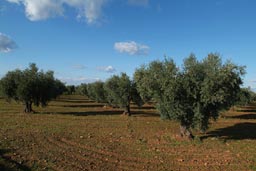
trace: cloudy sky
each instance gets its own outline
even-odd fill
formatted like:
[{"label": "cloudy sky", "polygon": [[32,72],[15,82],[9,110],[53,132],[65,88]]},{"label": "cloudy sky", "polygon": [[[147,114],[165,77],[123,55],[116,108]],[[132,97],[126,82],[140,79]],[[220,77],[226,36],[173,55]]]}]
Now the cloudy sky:
[{"label": "cloudy sky", "polygon": [[244,79],[245,85],[256,89],[256,0],[250,0],[0,0],[0,77],[10,70],[18,68],[23,69],[27,67],[29,63],[34,62],[43,70],[55,70],[55,76],[69,84],[76,84],[98,80],[104,80],[115,74],[125,72],[131,76],[136,68],[153,60],[163,60],[165,56],[173,58],[177,64],[181,65],[184,58],[193,52],[200,60],[211,52],[218,52],[224,60],[231,59],[234,63],[247,66],[247,73]]}]

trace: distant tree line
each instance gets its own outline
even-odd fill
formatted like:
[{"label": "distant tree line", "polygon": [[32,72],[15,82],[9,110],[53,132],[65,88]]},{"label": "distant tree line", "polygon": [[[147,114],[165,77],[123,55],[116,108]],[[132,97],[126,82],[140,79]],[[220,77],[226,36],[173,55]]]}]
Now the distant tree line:
[{"label": "distant tree line", "polygon": [[124,109],[124,114],[130,116],[131,114],[130,106],[131,102],[139,106],[150,101],[154,102],[156,108],[159,112],[162,119],[177,120],[180,124],[180,135],[189,139],[194,138],[190,129],[197,129],[204,132],[208,127],[211,119],[216,120],[221,111],[229,109],[232,105],[245,105],[250,103],[255,100],[255,94],[250,88],[241,88],[243,83],[242,77],[245,73],[245,67],[236,65],[230,61],[222,62],[221,57],[217,54],[210,53],[206,58],[199,60],[192,54],[184,60],[182,67],[178,67],[172,59],[166,59],[162,61],[153,61],[136,69],[132,80],[124,73],[112,76],[104,82],[100,81],[86,84],[84,83],[78,86],[71,85],[66,86],[60,81],[54,78],[52,71],[43,72],[38,70],[35,64],[31,64],[25,71],[17,70],[8,72],[0,81],[0,89],[3,95],[8,99],[12,99],[23,102],[25,107],[24,112],[32,112],[32,104],[46,106],[48,102],[64,92],[67,94],[78,94],[86,96],[97,102]]}]

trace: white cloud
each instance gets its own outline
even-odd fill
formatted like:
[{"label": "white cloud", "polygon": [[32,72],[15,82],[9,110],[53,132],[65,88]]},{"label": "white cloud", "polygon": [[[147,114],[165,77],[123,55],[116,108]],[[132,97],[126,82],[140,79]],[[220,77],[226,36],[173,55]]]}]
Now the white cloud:
[{"label": "white cloud", "polygon": [[87,67],[81,64],[76,64],[78,65],[73,65],[72,68],[80,70],[82,70],[86,68]]},{"label": "white cloud", "polygon": [[128,3],[132,5],[139,6],[144,6],[144,7],[148,5],[149,4],[149,0],[128,0]]},{"label": "white cloud", "polygon": [[85,18],[87,22],[87,23],[91,24],[94,23],[100,18],[103,5],[109,0],[5,0],[11,3],[22,4],[25,6],[25,10],[27,18],[32,21],[35,21],[47,19],[53,17],[59,16],[63,16],[65,11],[65,5],[67,5],[71,7],[76,9],[78,12],[77,17],[80,18]]},{"label": "white cloud", "polygon": [[99,67],[97,68],[98,70],[103,71],[108,73],[112,73],[116,72],[116,69],[114,67],[110,66],[105,66],[107,67]]},{"label": "white cloud", "polygon": [[0,52],[8,53],[9,52],[17,48],[17,44],[9,37],[8,36],[1,33],[0,34]]},{"label": "white cloud", "polygon": [[40,1],[30,0],[26,0],[22,3],[24,3],[26,12],[26,16],[32,21],[42,20],[47,18],[56,16],[63,15],[63,9],[60,2],[58,1],[46,0]]},{"label": "white cloud", "polygon": [[94,78],[78,77],[59,77],[58,79],[67,84],[68,85],[78,85],[82,83],[91,83],[96,81],[100,81],[100,79],[98,78]]},{"label": "white cloud", "polygon": [[102,6],[103,6],[106,0],[87,0],[85,6],[84,10],[81,11],[84,11],[80,14],[83,16],[83,14],[86,16],[87,20],[88,23],[92,23],[98,19],[100,17],[101,13]]},{"label": "white cloud", "polygon": [[131,42],[116,42],[114,45],[114,49],[121,53],[127,53],[131,55],[147,55],[149,51],[150,48],[147,45],[139,44],[133,41],[129,41]]},{"label": "white cloud", "polygon": [[[44,20],[50,18],[58,16],[64,16],[65,12],[65,6],[68,6],[75,9],[78,13],[77,14],[77,18],[80,19],[86,19],[87,23],[90,24],[97,23],[97,22],[100,18],[102,15],[102,9],[105,4],[112,0],[6,0],[6,1],[20,5],[23,5],[25,8],[25,12],[28,19],[32,21]],[[149,2],[149,0],[126,0],[129,5],[140,6],[144,7],[148,6]]]}]

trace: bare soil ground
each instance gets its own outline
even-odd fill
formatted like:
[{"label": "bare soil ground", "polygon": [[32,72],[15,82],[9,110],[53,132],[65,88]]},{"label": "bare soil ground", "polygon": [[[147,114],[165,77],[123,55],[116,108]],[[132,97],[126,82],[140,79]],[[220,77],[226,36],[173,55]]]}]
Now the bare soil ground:
[{"label": "bare soil ground", "polygon": [[239,171],[256,170],[256,104],[223,113],[218,121],[212,123],[209,130],[204,134],[195,131],[196,139],[192,141],[186,141],[179,139],[178,132],[179,128],[177,123],[172,121],[162,121],[154,108],[150,105],[146,105],[141,109],[134,106],[132,108],[133,115],[130,117],[122,116],[122,109],[103,108],[104,104],[95,103],[82,96],[64,96],[59,99],[50,103],[48,107],[44,108],[33,107],[37,113],[33,114],[21,114],[23,106],[14,102],[9,104],[2,99],[0,101],[0,170],[13,171],[18,171],[22,170],[31,171],[37,170],[76,171],[98,170],[135,171],[149,170],[155,171],[160,170],[179,171]]}]

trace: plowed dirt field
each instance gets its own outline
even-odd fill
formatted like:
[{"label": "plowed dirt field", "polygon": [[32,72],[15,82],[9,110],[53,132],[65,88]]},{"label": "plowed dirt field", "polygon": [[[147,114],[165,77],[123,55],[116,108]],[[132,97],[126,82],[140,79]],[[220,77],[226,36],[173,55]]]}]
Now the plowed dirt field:
[{"label": "plowed dirt field", "polygon": [[24,170],[28,171],[32,170],[81,171],[92,171],[96,170],[105,171],[139,171],[148,170],[156,171],[160,170],[181,171],[229,171],[238,170],[243,171],[256,170],[256,105],[252,105],[224,113],[217,122],[212,122],[208,131],[204,134],[195,131],[196,139],[192,141],[181,140],[178,135],[179,127],[177,123],[173,121],[162,121],[153,106],[144,104],[143,108],[138,108],[132,105],[132,117],[121,116],[122,110],[115,108],[106,108],[103,104],[99,104],[81,96],[63,96],[57,100],[52,102],[46,108],[34,107],[36,113],[32,114],[26,114],[22,113],[23,106],[14,102],[8,103],[4,100],[0,98],[0,170],[13,171]]}]

